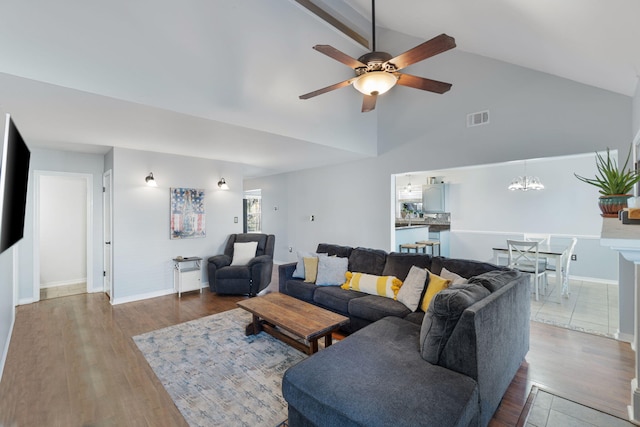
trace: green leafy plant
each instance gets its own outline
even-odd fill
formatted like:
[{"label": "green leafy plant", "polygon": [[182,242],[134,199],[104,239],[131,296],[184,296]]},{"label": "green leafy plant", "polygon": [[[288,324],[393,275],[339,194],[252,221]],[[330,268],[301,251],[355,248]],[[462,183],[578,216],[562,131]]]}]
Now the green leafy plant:
[{"label": "green leafy plant", "polygon": [[616,161],[610,157],[610,151],[608,147],[607,150],[606,160],[601,154],[597,153],[596,165],[598,170],[595,178],[586,178],[575,173],[576,178],[588,184],[594,185],[600,189],[599,193],[603,195],[626,194],[630,193],[636,183],[640,182],[640,174],[634,170],[628,169],[628,165],[631,157],[631,146],[628,155],[622,169],[619,169]]}]

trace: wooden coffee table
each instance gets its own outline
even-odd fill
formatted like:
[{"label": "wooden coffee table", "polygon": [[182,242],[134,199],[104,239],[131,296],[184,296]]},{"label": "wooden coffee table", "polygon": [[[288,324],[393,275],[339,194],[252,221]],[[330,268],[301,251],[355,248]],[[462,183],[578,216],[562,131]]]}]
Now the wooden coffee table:
[{"label": "wooden coffee table", "polygon": [[[324,337],[326,348],[332,344],[332,332],[337,331],[339,327],[349,322],[348,317],[343,316],[281,293],[270,293],[266,295],[250,298],[237,303],[238,306],[252,313],[254,319],[246,328],[246,335],[253,335],[263,331],[305,353],[310,355],[318,351],[318,339]],[[287,332],[293,336],[281,332],[278,328]],[[303,342],[298,341],[294,337],[301,338]]]}]

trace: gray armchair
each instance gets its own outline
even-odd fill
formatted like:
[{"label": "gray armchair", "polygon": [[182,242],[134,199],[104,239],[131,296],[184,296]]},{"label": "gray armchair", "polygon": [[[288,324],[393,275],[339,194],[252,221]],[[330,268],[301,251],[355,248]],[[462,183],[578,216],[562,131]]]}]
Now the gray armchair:
[{"label": "gray armchair", "polygon": [[[273,267],[273,256],[275,239],[274,235],[250,233],[230,234],[223,253],[209,258],[207,267],[210,290],[219,294],[236,294],[254,296],[270,284]],[[243,242],[257,242],[256,256],[245,265],[232,266],[234,251],[234,244]]]}]

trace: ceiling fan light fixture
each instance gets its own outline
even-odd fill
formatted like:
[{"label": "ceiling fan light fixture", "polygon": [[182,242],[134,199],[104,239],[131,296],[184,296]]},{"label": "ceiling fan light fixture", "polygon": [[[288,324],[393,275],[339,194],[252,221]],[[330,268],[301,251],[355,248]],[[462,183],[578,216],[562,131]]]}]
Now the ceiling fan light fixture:
[{"label": "ceiling fan light fixture", "polygon": [[353,86],[360,92],[365,95],[380,95],[385,93],[393,87],[397,83],[398,79],[395,75],[385,71],[372,71],[361,75],[354,81]]}]

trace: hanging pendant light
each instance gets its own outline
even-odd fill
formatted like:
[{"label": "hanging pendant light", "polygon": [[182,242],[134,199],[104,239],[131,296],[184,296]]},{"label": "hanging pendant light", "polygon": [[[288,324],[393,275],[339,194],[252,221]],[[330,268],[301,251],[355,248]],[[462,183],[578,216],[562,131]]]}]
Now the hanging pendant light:
[{"label": "hanging pendant light", "polygon": [[527,176],[526,171],[526,159],[524,162],[524,176],[519,176],[513,179],[508,187],[509,190],[514,191],[518,190],[522,191],[535,190],[541,190],[545,188],[537,176]]}]

